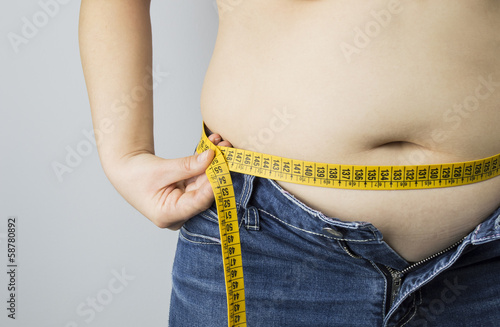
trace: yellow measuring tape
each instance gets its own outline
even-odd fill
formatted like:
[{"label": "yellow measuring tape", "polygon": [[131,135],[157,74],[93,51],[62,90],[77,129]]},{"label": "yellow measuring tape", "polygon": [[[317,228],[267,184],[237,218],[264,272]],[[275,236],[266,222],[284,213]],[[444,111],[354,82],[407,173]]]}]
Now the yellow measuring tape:
[{"label": "yellow measuring tape", "polygon": [[347,165],[320,163],[286,158],[235,148],[216,146],[208,139],[203,125],[202,137],[197,148],[198,154],[210,148],[215,151],[215,157],[206,172],[214,192],[218,213],[227,297],[229,326],[246,326],[245,298],[239,230],[234,191],[229,171],[282,181],[314,186],[348,189],[375,190],[401,190],[437,188],[464,185],[483,181],[500,175],[500,154],[479,160],[463,162],[432,165],[378,166]]}]

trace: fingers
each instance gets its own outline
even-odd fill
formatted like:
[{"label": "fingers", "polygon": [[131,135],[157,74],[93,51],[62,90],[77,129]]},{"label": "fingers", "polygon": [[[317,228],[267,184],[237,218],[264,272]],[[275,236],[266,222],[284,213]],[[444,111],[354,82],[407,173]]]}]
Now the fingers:
[{"label": "fingers", "polygon": [[209,165],[213,159],[214,155],[214,151],[210,149],[203,152],[203,153],[177,159],[171,159],[172,164],[167,175],[173,177],[175,182],[190,178],[204,173],[206,169]]},{"label": "fingers", "polygon": [[[178,159],[173,159],[169,160],[169,167],[168,171],[165,175],[171,180],[167,183],[174,186],[169,191],[165,193],[161,203],[162,210],[156,215],[155,224],[161,228],[179,229],[186,220],[210,207],[214,200],[214,196],[212,188],[205,173],[205,171],[212,161],[215,154],[213,150],[208,150],[202,153]],[[231,143],[222,139],[219,134],[211,134],[208,138],[214,144],[218,146],[232,147]]]},{"label": "fingers", "polygon": [[232,145],[229,141],[223,140],[222,141],[222,137],[219,134],[215,133],[216,134],[212,134],[208,137],[211,142],[215,145],[227,147],[232,147]]},{"label": "fingers", "polygon": [[[196,154],[192,156],[177,159],[173,159],[169,160],[174,164],[171,164],[167,176],[174,178],[173,182],[177,182],[183,180],[187,180],[197,176],[203,174],[213,159],[215,154],[213,150],[207,150],[200,154]],[[208,137],[215,145],[231,146],[228,141],[222,141],[220,134],[213,134]]]},{"label": "fingers", "polygon": [[222,138],[219,134],[214,133],[214,134],[209,135],[208,138],[210,141],[216,145],[221,142]]},{"label": "fingers", "polygon": [[193,183],[188,184],[184,190],[177,188],[173,189],[164,200],[163,207],[154,223],[159,227],[175,230],[181,227],[184,222],[195,215],[209,208],[213,202],[214,198],[212,189],[206,175],[201,175],[191,182]]},{"label": "fingers", "polygon": [[231,147],[232,147],[232,144],[230,142],[226,141],[223,141],[219,143],[218,146]]},{"label": "fingers", "polygon": [[[204,175],[205,171],[213,160],[215,153],[213,150],[206,150],[205,152],[191,156],[177,159],[170,159],[174,164],[170,166],[170,172],[166,175],[173,178],[172,182],[178,182],[183,180],[187,180],[188,184],[194,179],[195,179],[200,175]],[[230,142],[222,140],[221,136],[218,134],[212,134],[207,138],[216,145],[223,146],[232,146]]]}]

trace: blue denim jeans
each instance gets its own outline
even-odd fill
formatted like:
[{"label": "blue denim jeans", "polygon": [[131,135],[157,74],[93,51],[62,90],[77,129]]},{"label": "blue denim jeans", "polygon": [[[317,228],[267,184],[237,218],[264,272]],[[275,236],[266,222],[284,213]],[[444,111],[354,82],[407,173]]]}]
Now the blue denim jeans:
[{"label": "blue denim jeans", "polygon": [[[235,188],[243,259],[247,322],[249,327],[274,326],[426,326],[498,326],[500,322],[500,214],[500,208],[468,235],[461,244],[404,274],[398,287],[390,269],[400,271],[410,265],[382,240],[382,234],[371,223],[342,221],[336,218],[328,217],[299,201],[272,180],[231,172]],[[171,298],[170,327],[227,326],[225,287],[216,209],[215,205],[186,222],[180,231],[173,271],[173,288]],[[396,290],[394,298],[390,295]]]}]

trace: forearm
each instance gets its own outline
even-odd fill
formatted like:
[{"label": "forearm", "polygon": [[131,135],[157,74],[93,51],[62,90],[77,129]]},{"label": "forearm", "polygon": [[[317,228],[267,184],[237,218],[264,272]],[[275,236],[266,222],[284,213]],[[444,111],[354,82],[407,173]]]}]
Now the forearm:
[{"label": "forearm", "polygon": [[154,153],[153,126],[153,102],[151,69],[152,57],[151,25],[149,12],[150,0],[82,0],[80,16],[79,37],[82,64],[88,92],[95,135],[99,154],[104,169],[108,177],[114,165],[123,159],[139,153]]}]

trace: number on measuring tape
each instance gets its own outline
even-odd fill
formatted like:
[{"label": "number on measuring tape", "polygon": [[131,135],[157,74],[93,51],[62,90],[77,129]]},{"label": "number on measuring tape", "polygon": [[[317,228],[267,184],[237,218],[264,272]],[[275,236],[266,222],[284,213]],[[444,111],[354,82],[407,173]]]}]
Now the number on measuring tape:
[{"label": "number on measuring tape", "polygon": [[362,166],[319,163],[280,157],[241,149],[216,146],[207,138],[204,128],[202,136],[197,148],[198,154],[210,148],[215,151],[215,157],[206,172],[215,195],[217,207],[225,276],[229,326],[246,326],[246,309],[243,272],[244,265],[242,257],[234,191],[230,175],[230,171],[283,181],[308,185],[334,188],[376,190],[401,190],[434,188],[456,186],[478,182],[498,176],[500,172],[500,154],[488,158],[465,162],[435,165],[381,166]]}]

